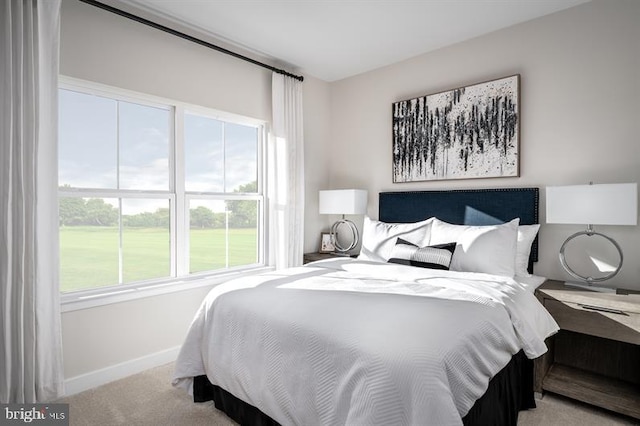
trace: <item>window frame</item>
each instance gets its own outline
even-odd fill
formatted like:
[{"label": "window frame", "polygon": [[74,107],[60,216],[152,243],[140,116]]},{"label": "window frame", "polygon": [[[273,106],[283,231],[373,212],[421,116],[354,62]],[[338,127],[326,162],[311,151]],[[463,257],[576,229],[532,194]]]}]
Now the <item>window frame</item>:
[{"label": "window frame", "polygon": [[[159,278],[66,292],[59,291],[62,311],[70,311],[168,293],[215,285],[231,278],[258,273],[274,269],[267,265],[268,254],[267,233],[268,216],[266,187],[266,155],[267,125],[265,121],[229,113],[206,107],[61,75],[59,79],[58,89],[69,90],[126,102],[170,110],[170,114],[169,173],[169,190],[103,189],[84,189],[74,188],[58,189],[58,196],[85,198],[141,198],[168,199],[171,218],[169,229],[170,235],[170,277]],[[185,190],[185,163],[184,117],[187,112],[226,122],[257,128],[257,193],[214,192],[190,192]],[[257,263],[189,274],[189,217],[186,207],[191,199],[238,200],[254,200],[258,202]],[[124,230],[120,224],[118,233]]]}]

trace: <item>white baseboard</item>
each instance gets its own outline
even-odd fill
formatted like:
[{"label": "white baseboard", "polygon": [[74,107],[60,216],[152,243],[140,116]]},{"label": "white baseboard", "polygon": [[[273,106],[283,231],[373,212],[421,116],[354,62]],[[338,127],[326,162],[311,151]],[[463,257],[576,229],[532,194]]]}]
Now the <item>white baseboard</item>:
[{"label": "white baseboard", "polygon": [[101,369],[70,378],[65,380],[65,396],[70,396],[131,375],[139,373],[148,369],[163,365],[176,360],[181,346],[168,349]]}]

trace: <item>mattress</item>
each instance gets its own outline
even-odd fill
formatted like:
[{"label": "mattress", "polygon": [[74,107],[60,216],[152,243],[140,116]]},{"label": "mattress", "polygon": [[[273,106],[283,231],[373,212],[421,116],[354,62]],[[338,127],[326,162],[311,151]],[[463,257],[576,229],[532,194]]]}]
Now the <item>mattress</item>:
[{"label": "mattress", "polygon": [[419,424],[428,419],[431,424],[459,425],[476,400],[484,394],[490,381],[521,349],[530,360],[546,352],[544,339],[557,331],[557,324],[526,287],[510,278],[483,274],[436,270],[350,259],[331,259],[281,271],[230,281],[214,288],[204,300],[193,321],[176,363],[173,385],[192,391],[194,376],[206,375],[210,382],[253,406],[282,425],[368,424]]}]

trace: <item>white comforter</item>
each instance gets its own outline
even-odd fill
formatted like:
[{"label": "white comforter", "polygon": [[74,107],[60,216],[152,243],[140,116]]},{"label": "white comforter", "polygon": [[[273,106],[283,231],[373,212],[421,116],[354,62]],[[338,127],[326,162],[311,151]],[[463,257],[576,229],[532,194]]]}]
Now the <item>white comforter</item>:
[{"label": "white comforter", "polygon": [[544,339],[558,330],[557,324],[529,291],[509,278],[488,275],[432,270],[401,265],[366,262],[349,259],[336,259],[312,263],[306,266],[231,281],[213,289],[204,301],[191,326],[176,363],[173,385],[191,390],[193,377],[206,374],[210,381],[259,409],[283,425],[412,425],[419,424],[458,425],[477,399],[486,391],[490,378],[503,368],[521,348],[530,359],[547,352]]}]

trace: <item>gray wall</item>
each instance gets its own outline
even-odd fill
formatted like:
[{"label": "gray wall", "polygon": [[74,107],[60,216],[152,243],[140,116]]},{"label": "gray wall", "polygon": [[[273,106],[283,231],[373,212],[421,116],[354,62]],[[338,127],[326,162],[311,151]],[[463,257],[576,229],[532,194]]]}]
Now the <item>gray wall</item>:
[{"label": "gray wall", "polygon": [[[396,190],[537,186],[596,183],[640,182],[640,101],[640,2],[632,0],[596,0],[589,3],[515,26],[377,70],[331,84],[331,138],[330,185],[335,188],[356,187],[369,189],[369,216],[377,217],[377,192],[385,190]],[[437,181],[414,183],[393,184],[391,166],[391,106],[394,102],[514,74],[521,74],[521,172],[519,178]],[[620,274],[611,281],[612,285],[640,289],[640,227],[601,226],[597,229],[618,240],[625,254],[625,263]],[[584,226],[543,225],[540,234],[541,258],[535,269],[536,274],[559,279],[568,279],[557,260],[558,251],[564,239]],[[541,193],[541,223],[545,221],[544,189]],[[573,266],[582,271],[579,255],[575,253]],[[612,255],[602,243],[596,250],[602,250],[604,257]]]}]

